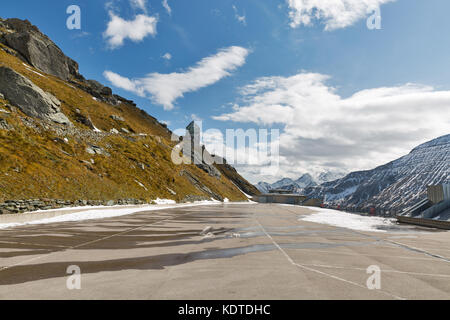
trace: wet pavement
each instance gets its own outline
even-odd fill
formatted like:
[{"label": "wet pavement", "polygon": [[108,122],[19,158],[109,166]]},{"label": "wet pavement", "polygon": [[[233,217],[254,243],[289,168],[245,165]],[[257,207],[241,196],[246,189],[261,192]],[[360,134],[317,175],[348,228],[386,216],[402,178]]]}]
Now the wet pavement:
[{"label": "wet pavement", "polygon": [[[265,204],[225,204],[160,210],[101,220],[24,226],[0,231],[0,299],[450,299],[450,232],[399,225],[395,225],[380,233],[357,231],[298,220],[302,216],[312,213],[306,208]],[[77,266],[81,271],[81,290],[69,290],[66,284],[72,274],[67,273],[68,266]],[[381,269],[380,289],[368,290],[367,281],[370,276],[366,271],[372,265]],[[213,227],[205,234],[201,232],[207,227]]]}]

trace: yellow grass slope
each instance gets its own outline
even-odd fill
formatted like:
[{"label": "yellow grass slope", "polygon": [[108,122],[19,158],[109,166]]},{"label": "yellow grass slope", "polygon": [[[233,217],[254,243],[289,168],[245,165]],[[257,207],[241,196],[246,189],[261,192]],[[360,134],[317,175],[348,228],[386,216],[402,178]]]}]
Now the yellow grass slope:
[{"label": "yellow grass slope", "polygon": [[[68,129],[61,126],[47,124],[36,119],[28,117],[5,100],[0,100],[0,118],[7,122],[13,130],[0,130],[0,202],[11,199],[49,198],[71,200],[112,200],[132,198],[150,201],[160,197],[179,201],[185,200],[187,196],[198,196],[210,199],[212,194],[235,201],[242,201],[247,199],[235,185],[223,176],[219,179],[213,178],[193,165],[174,165],[171,160],[171,153],[175,142],[171,141],[171,133],[155,119],[139,109],[126,103],[114,106],[94,100],[91,95],[60,79],[43,73],[24,63],[15,56],[0,50],[0,65],[9,67],[26,77],[45,91],[54,94],[62,103],[61,109],[74,124],[74,128]],[[96,133],[85,125],[76,121],[80,114],[89,119],[103,133]],[[110,155],[90,154],[86,149],[92,146],[98,147]],[[112,128],[119,130],[125,128],[130,134],[109,134]],[[196,186],[188,176],[192,176],[202,183]],[[125,121],[118,121],[117,117],[121,117]],[[115,120],[110,116],[117,116]]]}]

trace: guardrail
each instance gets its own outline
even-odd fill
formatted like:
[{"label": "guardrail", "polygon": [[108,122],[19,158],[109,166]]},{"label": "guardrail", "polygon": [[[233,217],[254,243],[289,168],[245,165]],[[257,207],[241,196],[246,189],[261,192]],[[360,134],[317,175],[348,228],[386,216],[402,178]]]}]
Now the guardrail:
[{"label": "guardrail", "polygon": [[397,218],[398,222],[403,223],[415,225],[428,227],[442,229],[446,230],[450,230],[450,221],[435,220],[419,218],[415,218],[400,216],[395,217]]}]

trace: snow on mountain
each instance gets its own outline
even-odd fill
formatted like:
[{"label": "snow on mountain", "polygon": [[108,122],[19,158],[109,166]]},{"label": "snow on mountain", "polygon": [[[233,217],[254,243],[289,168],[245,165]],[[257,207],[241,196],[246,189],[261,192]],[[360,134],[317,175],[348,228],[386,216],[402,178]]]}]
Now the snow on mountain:
[{"label": "snow on mountain", "polygon": [[270,184],[266,182],[259,182],[256,186],[257,189],[262,193],[268,193],[272,188],[271,189],[271,184]]},{"label": "snow on mountain", "polygon": [[315,187],[325,182],[326,182],[338,179],[344,176],[345,174],[341,172],[336,172],[328,171],[320,174],[314,177],[310,174],[305,174],[295,181],[289,178],[284,178],[272,184],[265,182],[261,182],[257,184],[257,189],[263,193],[267,193],[271,190],[276,189],[288,190],[294,193],[302,193],[305,188]]},{"label": "snow on mountain", "polygon": [[337,180],[343,178],[347,173],[343,171],[327,171],[319,174],[314,180],[318,185],[320,185],[324,183]]},{"label": "snow on mountain", "polygon": [[325,183],[317,187],[306,188],[304,191],[307,196],[323,198],[325,203],[334,205],[338,204],[356,207],[363,210],[373,207],[389,210],[399,211],[425,198],[428,185],[435,185],[450,181],[450,135],[446,135],[423,144],[415,148],[407,155],[389,163],[368,171],[353,172],[338,180]]},{"label": "snow on mountain", "polygon": [[287,186],[293,185],[295,183],[292,179],[288,178],[284,178],[276,182],[271,185],[271,189],[279,189],[283,188]]},{"label": "snow on mountain", "polygon": [[314,181],[313,177],[309,174],[304,174],[304,175],[299,178],[299,179],[295,181],[295,184],[300,188],[304,188],[308,187],[315,186],[318,184]]}]

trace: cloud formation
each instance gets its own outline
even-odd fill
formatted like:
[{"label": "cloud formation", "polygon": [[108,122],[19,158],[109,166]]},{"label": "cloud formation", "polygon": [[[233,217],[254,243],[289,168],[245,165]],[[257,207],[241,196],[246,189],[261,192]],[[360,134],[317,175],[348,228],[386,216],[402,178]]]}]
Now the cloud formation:
[{"label": "cloud formation", "polygon": [[290,27],[295,28],[301,26],[312,26],[315,20],[322,21],[325,25],[325,30],[329,31],[347,27],[368,16],[376,9],[386,3],[396,1],[394,0],[286,0],[290,10],[289,15],[291,19]]},{"label": "cloud formation", "polygon": [[[235,105],[232,112],[214,117],[215,120],[253,123],[259,126],[278,126],[282,128],[280,139],[280,171],[278,176],[298,177],[299,172],[308,172],[315,173],[330,169],[349,170],[369,169],[400,157],[419,144],[450,132],[450,91],[438,91],[428,85],[406,84],[395,87],[383,87],[359,91],[346,99],[336,94],[336,89],[327,85],[328,76],[316,73],[300,73],[289,77],[266,77],[258,79],[240,90],[241,97],[238,105]],[[255,171],[255,167],[248,167],[242,172]]]},{"label": "cloud formation", "polygon": [[235,13],[235,18],[237,21],[245,26],[247,25],[246,17],[245,12],[243,15],[239,15],[239,12],[236,6],[234,5],[232,5],[232,7]]},{"label": "cloud formation", "polygon": [[213,84],[226,77],[230,76],[232,71],[245,64],[247,55],[250,53],[246,48],[235,46],[221,49],[217,54],[204,58],[194,66],[189,68],[184,72],[176,72],[168,74],[151,73],[142,78],[134,79],[129,79],[110,71],[105,71],[104,76],[115,86],[137,94],[142,96],[148,93],[154,103],[164,106],[164,110],[170,110],[174,108],[174,104],[177,99],[183,97],[185,93],[195,91]]},{"label": "cloud formation", "polygon": [[130,0],[130,3],[133,8],[136,8],[144,11],[145,13],[147,10],[146,8],[147,0]]},{"label": "cloud formation", "polygon": [[121,47],[124,43],[125,39],[129,39],[134,42],[139,42],[148,36],[155,36],[157,33],[157,26],[158,18],[155,16],[150,16],[143,14],[136,15],[134,20],[126,20],[115,14],[113,11],[109,11],[110,19],[108,23],[107,28],[103,35],[112,50]]},{"label": "cloud formation", "polygon": [[172,13],[172,10],[168,3],[168,0],[163,0],[162,3],[163,6],[166,10],[169,15],[173,14]]},{"label": "cloud formation", "polygon": [[172,59],[172,55],[169,53],[167,53],[163,55],[162,58],[166,60],[171,60]]}]

